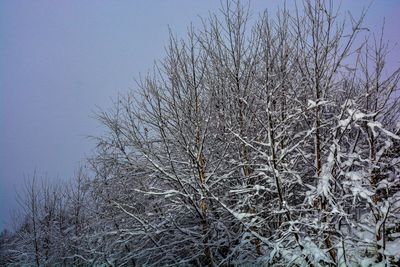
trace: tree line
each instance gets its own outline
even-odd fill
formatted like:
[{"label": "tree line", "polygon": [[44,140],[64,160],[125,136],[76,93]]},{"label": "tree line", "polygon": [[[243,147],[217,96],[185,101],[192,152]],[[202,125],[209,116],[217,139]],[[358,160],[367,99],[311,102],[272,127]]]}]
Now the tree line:
[{"label": "tree line", "polygon": [[364,11],[358,19],[339,10],[331,0],[303,0],[293,11],[285,8],[272,15],[266,12],[251,17],[249,7],[238,2],[225,2],[219,12],[203,19],[201,28],[188,27],[187,35],[182,39],[171,33],[164,58],[158,61],[147,75],[137,80],[137,89],[116,99],[112,110],[98,112],[98,121],[107,128],[104,134],[96,137],[96,152],[87,162],[90,171],[80,169],[69,184],[51,185],[36,178],[27,183],[25,193],[21,198],[23,214],[14,232],[3,232],[0,239],[1,264],[12,266],[28,265],[45,266],[176,266],[286,265],[295,266],[370,266],[374,264],[388,266],[400,263],[400,97],[399,90],[400,68],[390,71],[385,64],[392,47],[383,39],[383,32],[373,35],[363,25]]}]

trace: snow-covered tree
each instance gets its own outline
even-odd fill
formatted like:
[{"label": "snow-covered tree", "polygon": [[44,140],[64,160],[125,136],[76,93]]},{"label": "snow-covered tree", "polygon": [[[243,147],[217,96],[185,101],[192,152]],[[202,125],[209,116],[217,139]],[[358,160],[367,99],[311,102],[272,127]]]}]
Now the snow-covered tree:
[{"label": "snow-covered tree", "polygon": [[218,13],[205,18],[200,29],[189,27],[187,36],[181,39],[171,33],[165,57],[156,63],[151,73],[137,80],[137,90],[118,98],[112,110],[99,112],[98,119],[106,128],[106,132],[96,138],[96,153],[89,159],[91,178],[81,171],[77,172],[74,182],[68,187],[29,184],[24,200],[25,216],[14,234],[1,236],[1,249],[10,264],[54,265],[155,266],[161,265],[216,266],[227,265],[349,266],[394,265],[400,262],[400,96],[398,88],[400,69],[389,72],[384,63],[391,49],[381,34],[370,34],[362,24],[365,12],[358,18],[344,15],[328,0],[303,0],[294,11],[284,8],[274,16],[267,12],[251,18],[247,7],[238,2],[225,2]]}]

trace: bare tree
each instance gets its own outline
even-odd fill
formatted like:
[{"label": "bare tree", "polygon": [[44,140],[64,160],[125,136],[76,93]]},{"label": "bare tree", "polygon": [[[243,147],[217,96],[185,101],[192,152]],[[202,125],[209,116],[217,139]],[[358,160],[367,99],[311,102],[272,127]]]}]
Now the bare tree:
[{"label": "bare tree", "polygon": [[391,49],[381,35],[371,35],[362,25],[365,12],[357,19],[343,14],[328,0],[305,0],[293,10],[281,9],[273,16],[267,12],[252,18],[248,7],[238,1],[222,3],[220,12],[204,19],[200,29],[189,26],[186,38],[180,39],[171,32],[165,57],[156,63],[151,73],[137,80],[137,90],[117,99],[112,110],[99,112],[98,118],[107,131],[96,139],[97,151],[89,160],[92,175],[90,179],[81,169],[75,176],[75,180],[66,192],[60,187],[45,185],[37,187],[35,180],[26,187],[25,219],[8,243],[20,256],[9,254],[15,263],[75,265],[139,266],[178,265],[213,266],[255,264],[306,266],[350,266],[379,263],[388,266],[399,261],[400,255],[396,249],[400,231],[400,157],[400,109],[398,88],[400,70],[386,71],[384,62]]}]

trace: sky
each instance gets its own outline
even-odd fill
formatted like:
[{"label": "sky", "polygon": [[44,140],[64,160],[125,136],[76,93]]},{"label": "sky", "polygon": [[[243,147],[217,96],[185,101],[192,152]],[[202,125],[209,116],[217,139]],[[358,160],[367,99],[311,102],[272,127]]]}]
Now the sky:
[{"label": "sky", "polygon": [[[124,0],[118,1],[92,0],[65,0],[61,1],[45,0],[1,0],[0,5],[0,230],[11,225],[10,214],[19,208],[16,199],[16,192],[21,192],[25,180],[32,176],[35,170],[39,175],[54,180],[66,180],[73,176],[74,172],[87,156],[92,155],[95,144],[88,136],[102,134],[102,126],[92,117],[99,108],[106,109],[112,106],[112,100],[130,90],[135,90],[134,78],[150,70],[154,61],[163,57],[168,38],[168,26],[179,36],[183,37],[188,25],[193,22],[194,26],[200,25],[199,16],[206,17],[209,12],[217,12],[221,2],[217,0]],[[400,32],[398,25],[400,14],[400,0],[375,0],[371,5],[365,24],[373,30],[378,30],[386,16],[386,37],[394,43],[400,41]],[[281,0],[251,0],[251,10],[255,14],[267,8],[274,13]],[[342,9],[357,14],[371,1],[359,0],[342,0]],[[400,49],[396,46],[389,63],[391,67],[400,66]],[[288,0],[286,5],[291,6],[293,1]]]}]

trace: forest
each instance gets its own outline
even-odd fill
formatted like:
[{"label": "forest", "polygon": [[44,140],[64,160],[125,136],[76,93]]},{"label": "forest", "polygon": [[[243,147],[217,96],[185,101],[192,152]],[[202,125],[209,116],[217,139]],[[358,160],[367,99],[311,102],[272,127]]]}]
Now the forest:
[{"label": "forest", "polygon": [[355,18],[330,0],[302,0],[294,11],[283,7],[276,13],[251,14],[251,6],[238,2],[222,1],[220,10],[202,19],[202,27],[188,26],[186,37],[179,37],[171,31],[164,58],[158,60],[147,74],[138,78],[134,90],[115,98],[112,109],[98,112],[97,119],[106,129],[102,135],[93,137],[96,142],[95,151],[68,182],[53,183],[34,173],[19,198],[22,213],[15,222],[15,229],[0,234],[0,266],[383,266],[399,266],[400,260],[400,68],[389,71],[385,63],[393,49],[385,39],[383,32],[373,33],[363,23],[366,12]]}]

